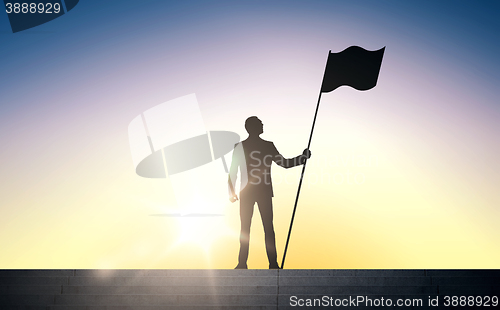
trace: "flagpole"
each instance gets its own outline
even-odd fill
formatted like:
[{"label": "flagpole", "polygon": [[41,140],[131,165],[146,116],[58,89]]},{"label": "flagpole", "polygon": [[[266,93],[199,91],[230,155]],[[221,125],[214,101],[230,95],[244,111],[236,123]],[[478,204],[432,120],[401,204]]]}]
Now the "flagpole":
[{"label": "flagpole", "polygon": [[[287,238],[282,261],[281,265],[281,269],[284,269],[285,260],[289,243],[290,238],[293,224],[297,206],[304,175],[306,167],[307,157],[304,162],[303,167],[301,174],[294,206]],[[309,150],[311,143],[314,129],[319,108],[322,92],[321,86],[320,90],[317,103],[311,130],[307,148]],[[323,82],[326,72],[326,64],[325,66],[325,70],[323,78]],[[332,52],[330,50],[328,55]],[[327,62],[328,58],[327,56]]]}]

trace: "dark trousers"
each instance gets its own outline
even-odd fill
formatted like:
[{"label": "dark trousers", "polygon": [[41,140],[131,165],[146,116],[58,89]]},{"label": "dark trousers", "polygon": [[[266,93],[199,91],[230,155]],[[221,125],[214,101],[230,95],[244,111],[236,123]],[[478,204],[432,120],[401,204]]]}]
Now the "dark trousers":
[{"label": "dark trousers", "polygon": [[253,214],[255,202],[257,203],[261,216],[264,229],[266,249],[269,262],[269,264],[276,264],[277,260],[277,255],[275,241],[275,234],[273,226],[273,218],[272,197],[269,195],[255,195],[242,191],[240,194],[240,213],[241,227],[240,242],[239,265],[246,265],[249,251],[249,241],[251,221]]}]

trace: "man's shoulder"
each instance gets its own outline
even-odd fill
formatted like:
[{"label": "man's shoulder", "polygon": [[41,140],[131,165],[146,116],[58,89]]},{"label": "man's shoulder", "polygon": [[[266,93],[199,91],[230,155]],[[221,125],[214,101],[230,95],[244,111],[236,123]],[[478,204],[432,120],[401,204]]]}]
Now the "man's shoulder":
[{"label": "man's shoulder", "polygon": [[251,150],[274,150],[275,148],[274,143],[271,141],[264,140],[259,137],[259,139],[250,140],[248,139],[242,141],[236,144],[235,149],[237,146],[241,146],[246,149]]},{"label": "man's shoulder", "polygon": [[276,149],[276,148],[273,142],[272,141],[268,141],[264,140],[264,141],[266,144],[267,148],[268,148],[273,151],[277,150]]},{"label": "man's shoulder", "polygon": [[260,139],[260,143],[263,145],[268,146],[272,146],[275,144],[271,141],[269,141],[262,139]]}]

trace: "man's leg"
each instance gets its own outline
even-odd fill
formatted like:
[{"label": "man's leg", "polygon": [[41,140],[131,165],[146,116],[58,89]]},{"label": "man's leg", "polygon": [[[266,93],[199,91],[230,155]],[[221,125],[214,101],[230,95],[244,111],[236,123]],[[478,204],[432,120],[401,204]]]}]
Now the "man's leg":
[{"label": "man's leg", "polygon": [[275,269],[279,268],[277,262],[277,254],[276,249],[275,234],[273,224],[273,218],[272,197],[262,197],[257,201],[263,224],[265,235],[265,240],[266,248],[269,264],[269,268]]},{"label": "man's leg", "polygon": [[255,202],[251,197],[247,197],[244,193],[240,193],[240,219],[241,223],[240,244],[240,248],[237,268],[246,268],[249,250],[249,238],[251,222]]}]

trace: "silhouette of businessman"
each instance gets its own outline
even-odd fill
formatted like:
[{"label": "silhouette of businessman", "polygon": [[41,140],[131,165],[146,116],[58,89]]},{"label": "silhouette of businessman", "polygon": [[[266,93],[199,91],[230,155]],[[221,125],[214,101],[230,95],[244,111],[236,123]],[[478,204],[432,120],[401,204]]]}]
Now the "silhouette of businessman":
[{"label": "silhouette of businessman", "polygon": [[229,198],[232,203],[239,199],[234,190],[238,167],[240,168],[241,179],[240,200],[240,217],[241,223],[240,246],[238,264],[235,269],[247,269],[247,263],[249,248],[249,238],[251,222],[255,203],[257,203],[263,224],[265,235],[265,241],[267,254],[269,262],[269,269],[279,269],[275,241],[275,234],[273,224],[273,212],[272,201],[273,193],[271,175],[271,165],[273,161],[282,167],[289,168],[303,164],[311,156],[311,152],[307,149],[304,150],[302,155],[289,159],[284,158],[278,151],[272,142],[261,139],[259,135],[263,133],[263,125],[260,119],[255,116],[251,116],[245,122],[245,127],[249,135],[247,139],[235,145],[229,176],[228,184],[229,190]]}]

